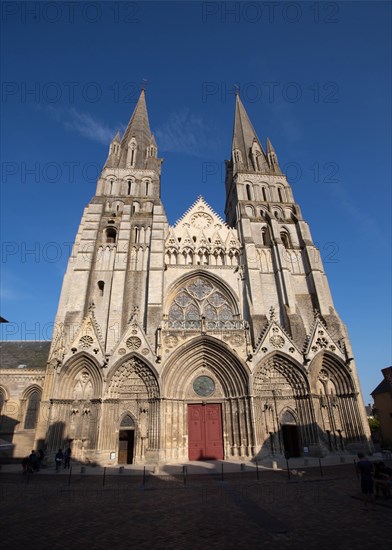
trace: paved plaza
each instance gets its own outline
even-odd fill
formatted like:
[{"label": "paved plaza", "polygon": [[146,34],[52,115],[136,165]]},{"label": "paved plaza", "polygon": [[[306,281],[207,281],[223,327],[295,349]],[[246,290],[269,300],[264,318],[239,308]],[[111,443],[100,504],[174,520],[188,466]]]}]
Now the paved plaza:
[{"label": "paved plaza", "polygon": [[[259,468],[258,479],[255,467],[224,463],[223,478],[220,462],[188,466],[188,474],[184,479],[182,467],[163,467],[153,473],[148,467],[143,481],[143,471],[135,468],[106,470],[105,479],[103,469],[88,467],[81,474],[81,466],[73,464],[71,477],[66,469],[57,473],[48,468],[27,477],[14,466],[3,466],[0,476],[1,488],[2,548],[54,549],[74,548],[101,549],[133,548],[144,549],[190,549],[287,548],[391,549],[392,506],[390,500],[377,499],[376,511],[366,511],[360,499],[359,482],[352,462],[339,465],[307,468],[295,468],[289,481],[286,470]],[[197,475],[196,471],[204,471],[205,475]]]}]

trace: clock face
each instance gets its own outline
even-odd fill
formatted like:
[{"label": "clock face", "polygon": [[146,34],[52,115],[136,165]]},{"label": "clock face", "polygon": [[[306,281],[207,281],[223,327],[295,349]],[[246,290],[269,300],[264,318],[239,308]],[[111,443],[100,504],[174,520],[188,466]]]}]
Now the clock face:
[{"label": "clock face", "polygon": [[206,376],[200,376],[193,382],[193,389],[197,395],[203,397],[207,397],[213,394],[215,390],[215,383],[210,377]]},{"label": "clock face", "polygon": [[192,216],[190,221],[192,226],[198,228],[203,229],[210,226],[213,222],[212,218],[209,214],[205,213],[197,213]]}]

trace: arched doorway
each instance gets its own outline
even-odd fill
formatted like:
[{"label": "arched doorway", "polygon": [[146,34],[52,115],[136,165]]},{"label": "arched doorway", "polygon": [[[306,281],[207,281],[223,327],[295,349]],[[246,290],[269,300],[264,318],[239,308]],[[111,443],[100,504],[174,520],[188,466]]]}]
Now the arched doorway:
[{"label": "arched doorway", "polygon": [[299,431],[297,425],[294,415],[290,411],[286,410],[282,416],[280,421],[285,455],[288,457],[296,457],[301,456],[300,447]]},{"label": "arched doorway", "polygon": [[120,424],[119,433],[118,456],[118,464],[132,464],[134,459],[135,437],[135,424],[133,418],[128,414],[123,417],[123,418]]}]

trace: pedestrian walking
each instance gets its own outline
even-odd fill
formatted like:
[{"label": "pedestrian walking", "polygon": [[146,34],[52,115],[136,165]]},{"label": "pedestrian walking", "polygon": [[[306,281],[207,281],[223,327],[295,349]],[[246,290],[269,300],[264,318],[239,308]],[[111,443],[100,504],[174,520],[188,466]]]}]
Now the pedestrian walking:
[{"label": "pedestrian walking", "polygon": [[34,450],[32,450],[30,455],[29,456],[29,462],[31,470],[31,472],[38,472],[39,470],[38,457]]}]

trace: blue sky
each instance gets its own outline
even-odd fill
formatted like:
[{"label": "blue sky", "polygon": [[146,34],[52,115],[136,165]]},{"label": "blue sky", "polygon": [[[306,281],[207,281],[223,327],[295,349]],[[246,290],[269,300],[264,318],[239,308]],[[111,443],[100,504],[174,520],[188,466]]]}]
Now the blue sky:
[{"label": "blue sky", "polygon": [[292,185],[294,195],[320,249],[337,310],[348,327],[365,399],[381,379],[380,369],[391,364],[391,102],[390,83],[391,51],[390,4],[382,2],[323,3],[185,2],[36,3],[2,2],[2,123],[1,238],[2,242],[1,312],[12,324],[3,326],[3,339],[49,339],[67,260],[83,209],[95,192],[96,172],[105,161],[111,136],[126,126],[139,94],[142,79],[147,79],[147,101],[151,126],[156,135],[160,156],[164,157],[162,180],[162,197],[170,223],[174,223],[201,193],[222,217],[225,199],[223,161],[230,156],[234,109],[234,83],[239,85],[240,95],[263,144],[269,136]]}]

